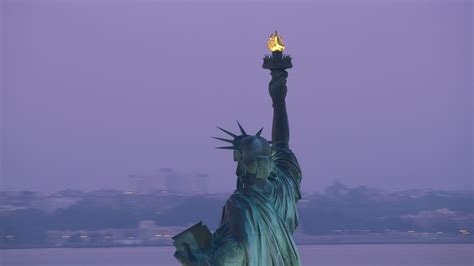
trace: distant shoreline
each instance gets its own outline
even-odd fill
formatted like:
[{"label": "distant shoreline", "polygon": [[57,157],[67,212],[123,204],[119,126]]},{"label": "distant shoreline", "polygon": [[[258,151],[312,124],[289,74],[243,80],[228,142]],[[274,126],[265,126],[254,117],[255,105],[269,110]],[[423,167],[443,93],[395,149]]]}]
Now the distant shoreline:
[{"label": "distant shoreline", "polygon": [[[455,236],[450,234],[449,238],[433,240],[421,239],[412,239],[408,241],[408,239],[399,239],[391,241],[386,241],[371,239],[373,240],[366,239],[363,241],[361,237],[350,238],[347,236],[328,235],[323,237],[327,238],[332,237],[340,237],[329,240],[315,240],[315,238],[320,238],[323,236],[308,236],[314,241],[300,239],[295,242],[298,246],[321,245],[323,246],[328,245],[403,245],[438,245],[442,244],[461,245],[474,245],[474,238],[470,236],[454,238],[450,238]],[[151,245],[144,244],[128,245],[66,245],[62,246],[42,245],[29,245],[7,246],[0,247],[0,250],[31,249],[58,249],[63,248],[68,249],[111,248],[129,248],[152,247],[169,247],[173,245],[171,241],[166,243]]]}]

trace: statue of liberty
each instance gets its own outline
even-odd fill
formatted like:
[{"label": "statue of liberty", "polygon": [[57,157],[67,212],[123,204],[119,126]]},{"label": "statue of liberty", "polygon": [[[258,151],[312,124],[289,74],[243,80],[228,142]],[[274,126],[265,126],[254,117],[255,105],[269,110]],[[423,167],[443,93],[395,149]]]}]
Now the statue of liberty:
[{"label": "statue of liberty", "polygon": [[237,184],[236,189],[228,199],[223,209],[220,225],[212,235],[206,225],[199,223],[179,234],[173,237],[177,250],[174,256],[184,265],[233,265],[268,266],[272,265],[285,266],[295,266],[300,265],[300,259],[292,235],[298,225],[298,218],[296,203],[301,197],[300,187],[301,171],[296,158],[289,146],[289,126],[285,99],[287,92],[286,80],[288,73],[284,70],[292,67],[291,58],[282,54],[284,47],[281,37],[276,32],[269,37],[268,48],[273,52],[271,56],[265,56],[263,67],[271,70],[272,79],[269,85],[269,93],[272,99],[273,111],[272,140],[268,141],[261,136],[262,128],[254,135],[248,134],[237,121],[241,134],[235,134],[222,128],[218,128],[232,137],[232,139],[216,138],[231,145],[219,148],[232,150],[234,159],[237,163],[236,173],[237,177]]}]

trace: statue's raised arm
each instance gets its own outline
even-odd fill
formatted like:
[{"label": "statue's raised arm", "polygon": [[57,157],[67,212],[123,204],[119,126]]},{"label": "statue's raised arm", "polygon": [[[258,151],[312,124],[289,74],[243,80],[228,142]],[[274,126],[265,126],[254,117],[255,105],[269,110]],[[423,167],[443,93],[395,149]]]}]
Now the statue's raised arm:
[{"label": "statue's raised arm", "polygon": [[271,71],[272,79],[269,85],[269,89],[270,95],[272,99],[272,103],[274,112],[273,114],[272,135],[272,142],[274,146],[288,148],[289,138],[289,125],[285,99],[287,92],[286,79],[288,75],[287,71],[280,69],[276,69]]},{"label": "statue's raised arm", "polygon": [[291,57],[288,55],[283,55],[283,51],[286,47],[283,43],[282,37],[276,32],[271,35],[267,44],[268,47],[273,54],[264,58],[263,68],[270,70],[272,78],[269,84],[269,92],[272,99],[274,112],[272,130],[272,142],[274,147],[288,148],[289,138],[289,127],[286,106],[286,100],[285,102],[287,91],[286,80],[288,76],[287,69],[292,67]]},{"label": "statue's raised arm", "polygon": [[[288,195],[287,199],[292,198],[296,201],[301,198],[300,186],[301,178],[301,169],[294,154],[289,147],[289,125],[286,104],[287,87],[286,82],[288,75],[287,69],[292,68],[291,56],[282,54],[285,47],[280,36],[276,32],[270,36],[268,43],[268,48],[272,51],[272,55],[264,57],[263,68],[270,70],[272,78],[269,84],[269,93],[271,97],[274,111],[273,117],[272,134],[272,159],[276,168],[275,170],[276,176],[279,176],[278,180],[285,181],[277,183],[281,189],[287,191],[292,191]],[[285,213],[287,210],[283,210]]]}]

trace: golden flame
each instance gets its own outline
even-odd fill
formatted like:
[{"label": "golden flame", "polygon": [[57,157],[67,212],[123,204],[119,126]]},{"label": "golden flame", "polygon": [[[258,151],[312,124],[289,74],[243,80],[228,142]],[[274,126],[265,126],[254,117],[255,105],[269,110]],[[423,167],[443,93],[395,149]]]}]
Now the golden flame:
[{"label": "golden flame", "polygon": [[275,33],[271,34],[268,40],[267,45],[268,49],[273,52],[276,51],[280,51],[280,52],[284,51],[285,47],[284,42],[283,44],[283,39],[281,35],[278,35],[278,33],[276,30]]}]

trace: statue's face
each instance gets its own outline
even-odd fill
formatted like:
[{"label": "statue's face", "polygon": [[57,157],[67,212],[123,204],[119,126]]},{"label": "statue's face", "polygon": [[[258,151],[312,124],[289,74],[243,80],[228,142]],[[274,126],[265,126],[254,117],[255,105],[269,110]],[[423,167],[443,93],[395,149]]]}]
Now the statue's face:
[{"label": "statue's face", "polygon": [[267,178],[270,174],[273,166],[271,158],[271,148],[269,142],[264,139],[265,138],[254,136],[249,136],[240,141],[239,149],[234,151],[234,160],[238,162],[240,167],[242,167],[245,172],[249,173],[260,179]]}]

